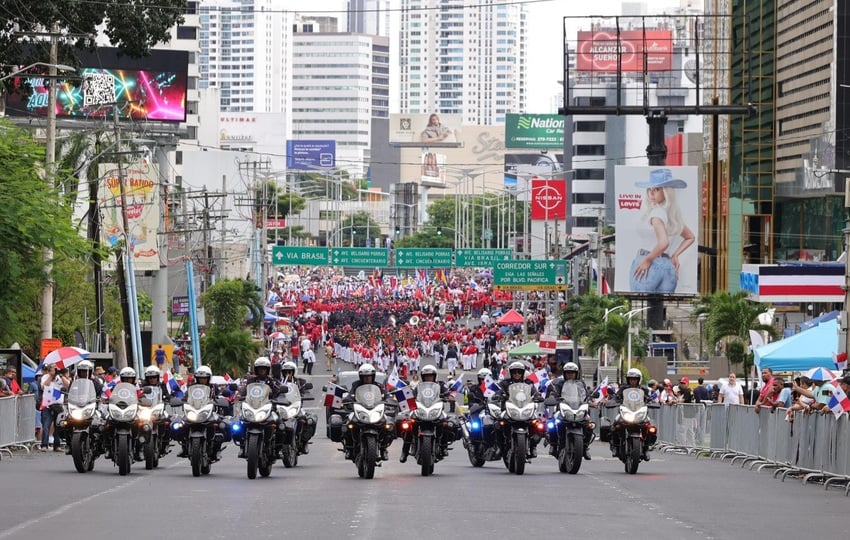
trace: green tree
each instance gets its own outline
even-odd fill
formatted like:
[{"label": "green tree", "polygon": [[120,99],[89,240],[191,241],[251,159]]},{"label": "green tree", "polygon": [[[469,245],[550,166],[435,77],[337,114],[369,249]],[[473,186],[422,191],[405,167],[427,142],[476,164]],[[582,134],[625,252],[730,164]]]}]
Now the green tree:
[{"label": "green tree", "polygon": [[365,247],[367,236],[370,240],[372,246],[380,246],[381,232],[380,225],[372,217],[370,213],[363,211],[344,217],[338,225],[338,235],[336,239],[340,246]]},{"label": "green tree", "polygon": [[[74,36],[78,47],[83,48],[102,32],[108,36],[111,42],[125,54],[134,57],[146,56],[155,44],[169,41],[172,27],[183,22],[183,16],[187,8],[187,0],[124,0],[120,2],[86,2],[62,0],[48,0],[14,5],[0,11],[0,64],[7,66],[17,66],[37,61],[48,62],[47,44],[43,37],[43,31],[55,27],[64,34]],[[68,47],[62,47],[60,62],[77,64],[75,50]]]},{"label": "green tree", "polygon": [[703,328],[708,346],[713,349],[721,340],[725,340],[727,345],[727,358],[731,364],[743,363],[745,379],[748,385],[748,355],[735,353],[735,351],[746,351],[749,340],[749,330],[764,331],[774,337],[778,335],[776,329],[771,325],[764,325],[759,322],[758,316],[768,310],[767,305],[751,302],[747,297],[747,292],[741,291],[731,295],[728,291],[718,291],[709,295],[701,296],[696,303],[692,316],[693,320],[697,320],[702,314],[706,316]]},{"label": "green tree", "polygon": [[[52,250],[54,268],[61,268],[61,262],[75,259],[84,260],[91,255],[91,246],[71,224],[72,207],[57,189],[43,177],[44,146],[36,142],[29,132],[19,129],[3,121],[0,125],[0,265],[4,269],[0,274],[0,343],[27,342],[32,333],[22,306],[33,306],[33,298],[37,297],[47,278],[42,258],[44,247]],[[36,311],[40,312],[40,301]]]},{"label": "green tree", "polygon": [[253,340],[250,332],[246,329],[245,324],[250,312],[253,324],[258,325],[262,324],[263,316],[262,301],[253,283],[243,280],[221,281],[210,287],[201,299],[201,303],[212,322],[208,329],[206,337],[201,344],[202,361],[218,373],[240,374],[257,353],[259,345]]}]

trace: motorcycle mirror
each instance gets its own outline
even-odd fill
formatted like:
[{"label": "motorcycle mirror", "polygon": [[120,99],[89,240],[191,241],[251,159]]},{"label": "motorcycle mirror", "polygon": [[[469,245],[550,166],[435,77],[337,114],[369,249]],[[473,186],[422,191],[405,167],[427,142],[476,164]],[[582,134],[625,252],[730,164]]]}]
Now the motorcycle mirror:
[{"label": "motorcycle mirror", "polygon": [[150,399],[146,398],[143,398],[139,399],[139,405],[145,407],[151,407],[152,403]]},{"label": "motorcycle mirror", "polygon": [[651,402],[647,404],[648,408],[653,409],[658,409],[661,407],[660,403],[655,402]]},{"label": "motorcycle mirror", "polygon": [[594,399],[598,399],[600,397],[600,393],[599,392],[595,392],[590,396]]},{"label": "motorcycle mirror", "polygon": [[315,399],[314,397],[304,396],[303,398],[302,396],[302,401],[314,401]]},{"label": "motorcycle mirror", "polygon": [[184,402],[182,398],[176,397],[172,397],[169,402],[170,406],[174,407],[178,407],[182,406]]},{"label": "motorcycle mirror", "polygon": [[280,394],[285,394],[289,392],[290,390],[291,389],[287,386],[282,386],[280,392],[282,393]]},{"label": "motorcycle mirror", "polygon": [[221,398],[217,398],[215,402],[216,406],[221,407],[227,407],[231,406],[227,399],[223,398],[219,397]]},{"label": "motorcycle mirror", "polygon": [[616,408],[620,405],[618,403],[614,402],[606,402],[605,407],[608,408]]},{"label": "motorcycle mirror", "polygon": [[145,386],[144,388],[143,386],[142,392],[143,394],[148,395],[152,393],[153,389],[149,386]]},{"label": "motorcycle mirror", "polygon": [[543,397],[538,397],[540,396],[536,397],[532,400],[536,403],[541,403],[545,401]]},{"label": "motorcycle mirror", "polygon": [[232,391],[236,391],[238,389],[238,385],[235,383],[231,383],[228,385],[228,389]]},{"label": "motorcycle mirror", "polygon": [[544,401],[545,406],[554,406],[557,404],[557,400],[553,397],[549,396],[551,397],[547,397]]},{"label": "motorcycle mirror", "polygon": [[309,382],[305,384],[303,388],[305,390],[309,390],[313,389],[313,384]]}]

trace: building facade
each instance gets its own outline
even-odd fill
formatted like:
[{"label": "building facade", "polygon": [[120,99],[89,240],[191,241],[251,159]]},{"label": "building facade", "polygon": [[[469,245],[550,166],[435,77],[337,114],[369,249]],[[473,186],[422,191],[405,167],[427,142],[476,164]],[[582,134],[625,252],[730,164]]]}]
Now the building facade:
[{"label": "building facade", "polygon": [[[508,112],[526,112],[527,86],[526,56],[527,23],[523,3],[492,4],[465,1],[448,3],[441,0],[401,0],[399,60],[400,65],[400,112],[405,113],[438,113],[463,115],[463,123],[471,125],[503,125]],[[560,61],[553,69],[554,78],[560,70]]]}]

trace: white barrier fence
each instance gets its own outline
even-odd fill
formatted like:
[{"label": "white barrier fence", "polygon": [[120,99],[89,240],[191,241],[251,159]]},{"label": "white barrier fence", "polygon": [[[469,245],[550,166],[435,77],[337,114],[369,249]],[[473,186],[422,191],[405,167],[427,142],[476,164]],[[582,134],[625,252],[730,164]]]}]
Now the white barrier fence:
[{"label": "white barrier fence", "polygon": [[35,424],[37,411],[35,407],[35,396],[30,394],[17,397],[0,398],[0,456],[3,451],[10,453],[12,449],[19,448],[30,450],[29,445],[36,442],[35,435]]},{"label": "white barrier fence", "polygon": [[850,425],[846,414],[837,418],[832,414],[795,414],[793,423],[786,421],[786,409],[778,409],[774,412],[764,408],[757,414],[753,406],[698,403],[666,406],[649,411],[658,428],[659,449],[666,451],[676,451],[709,455],[713,458],[730,459],[732,463],[740,462],[742,467],[749,465],[750,469],[773,469],[775,477],[800,476],[805,483],[811,480],[823,481],[825,485],[840,484],[845,486],[845,494],[850,493]]}]

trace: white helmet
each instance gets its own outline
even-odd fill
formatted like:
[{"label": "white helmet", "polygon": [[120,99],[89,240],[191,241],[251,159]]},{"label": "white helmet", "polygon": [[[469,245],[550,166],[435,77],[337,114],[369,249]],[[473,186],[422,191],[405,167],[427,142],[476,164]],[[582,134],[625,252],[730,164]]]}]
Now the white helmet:
[{"label": "white helmet", "polygon": [[633,368],[628,370],[625,377],[627,381],[631,378],[637,378],[638,380],[638,384],[640,384],[642,377],[642,373],[639,369],[635,368]]},{"label": "white helmet", "polygon": [[374,378],[376,371],[373,365],[367,363],[360,366],[358,370],[358,375],[361,382],[363,382],[363,378],[367,376],[372,376],[374,382]]},{"label": "white helmet", "polygon": [[[88,378],[91,376],[94,369],[94,364],[90,361],[86,360],[82,360],[77,364],[76,368],[77,376],[83,378]],[[81,371],[86,371],[86,374],[82,374]]]},{"label": "white helmet", "polygon": [[568,362],[563,366],[563,371],[564,373],[569,372],[573,372],[577,373],[579,372],[579,368],[577,364],[573,362]]},{"label": "white helmet", "polygon": [[484,378],[490,375],[491,375],[491,371],[489,369],[485,368],[481,368],[477,373],[477,377],[480,378]]},{"label": "white helmet", "polygon": [[524,375],[526,367],[523,363],[519,361],[515,361],[510,364],[508,368],[509,374],[512,376],[514,372],[519,371]]},{"label": "white helmet", "polygon": [[436,381],[437,373],[437,369],[432,365],[427,365],[422,367],[420,371],[420,375],[423,379],[427,375],[434,375],[434,381]]},{"label": "white helmet", "polygon": [[257,367],[263,367],[270,368],[271,366],[271,362],[268,357],[258,357],[254,362],[253,366],[256,370]]},{"label": "white helmet", "polygon": [[202,377],[210,379],[212,378],[212,371],[210,367],[205,365],[201,365],[195,372],[194,376],[196,380]]},{"label": "white helmet", "polygon": [[160,378],[161,374],[160,370],[155,366],[151,365],[146,368],[144,372],[144,378],[146,379],[151,377],[155,377]]},{"label": "white helmet", "polygon": [[288,362],[284,362],[281,366],[281,372],[285,372],[289,371],[294,375],[297,371],[297,367],[295,363],[291,361],[286,361]]},{"label": "white helmet", "polygon": [[121,369],[119,373],[119,377],[122,382],[131,382],[129,381],[124,381],[125,378],[132,379],[132,383],[136,383],[135,382],[137,376],[134,369],[130,367],[126,367]]}]

